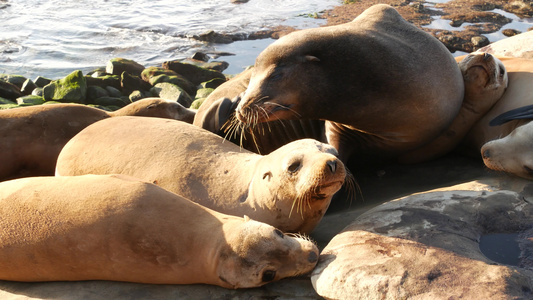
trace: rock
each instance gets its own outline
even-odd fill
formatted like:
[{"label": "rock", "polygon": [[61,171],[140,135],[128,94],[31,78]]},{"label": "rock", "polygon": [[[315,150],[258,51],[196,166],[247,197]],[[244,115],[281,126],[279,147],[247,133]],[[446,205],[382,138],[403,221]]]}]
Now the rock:
[{"label": "rock", "polygon": [[521,32],[517,30],[513,29],[504,29],[503,31],[502,29],[502,34],[503,34],[508,37],[514,36],[520,34]]},{"label": "rock", "polygon": [[129,100],[125,101],[125,100],[121,98],[105,96],[106,97],[101,97],[94,100],[91,104],[109,107],[110,106],[122,107],[126,106],[129,102]]},{"label": "rock", "polygon": [[21,93],[24,95],[30,95],[37,86],[31,79],[27,79],[23,84],[21,88]]},{"label": "rock", "polygon": [[16,105],[15,103],[13,104],[0,104],[0,110],[9,109],[15,108],[19,107],[17,103]]},{"label": "rock", "polygon": [[529,18],[533,17],[533,8],[531,4],[531,0],[529,0],[524,1],[512,1],[508,3],[503,6],[504,10],[515,14],[521,18]]},{"label": "rock", "polygon": [[234,4],[239,4],[246,3],[250,0],[230,0],[230,2]]},{"label": "rock", "polygon": [[168,61],[163,63],[163,68],[171,70],[184,77],[197,86],[203,82],[211,80],[217,78],[221,79],[225,81],[226,80],[225,75],[220,72],[201,68],[192,64],[189,64],[178,61]]},{"label": "rock", "polygon": [[194,109],[199,109],[201,105],[202,105],[206,98],[196,98],[192,103],[189,108]]},{"label": "rock", "polygon": [[118,89],[115,88],[111,86],[109,86],[105,87],[105,89],[108,93],[110,97],[114,97],[119,98],[123,96],[122,92]]},{"label": "rock", "polygon": [[35,78],[34,82],[36,86],[42,88],[52,82],[52,80],[44,77],[39,76]]},{"label": "rock", "polygon": [[144,70],[141,76],[143,80],[149,83],[153,86],[159,83],[166,82],[174,84],[180,87],[186,91],[192,98],[196,93],[196,85],[191,82],[183,76],[178,74],[174,71],[162,68],[154,67],[149,67]]},{"label": "rock", "polygon": [[16,86],[19,90],[23,87],[22,86],[27,79],[26,77],[19,75],[15,75],[3,74],[1,75],[0,76],[0,80],[2,80],[10,83]]},{"label": "rock", "polygon": [[45,102],[43,98],[38,96],[32,95],[28,95],[26,96],[20,97],[16,99],[17,103],[17,104],[26,106],[31,105],[39,105],[44,103]]},{"label": "rock", "polygon": [[43,88],[39,87],[38,87],[34,89],[31,94],[37,96],[43,97]]},{"label": "rock", "polygon": [[10,100],[5,98],[0,97],[0,103],[1,105],[8,104],[16,104],[16,102]]},{"label": "rock", "polygon": [[85,103],[87,86],[86,79],[83,75],[81,71],[77,70],[68,75],[64,78],[50,83],[43,88],[43,96],[46,101],[54,101],[80,103]]},{"label": "rock", "polygon": [[134,102],[142,99],[147,97],[142,93],[143,92],[136,90],[138,91],[132,91],[134,92],[130,93],[129,97],[128,97],[131,102]]},{"label": "rock", "polygon": [[116,75],[121,75],[124,71],[132,75],[140,76],[145,67],[135,61],[121,58],[116,58],[109,60],[106,66],[106,73]]},{"label": "rock", "polygon": [[185,58],[187,59],[181,60],[181,62],[195,65],[202,68],[216,71],[221,72],[225,70],[229,67],[229,63],[228,63],[224,61],[218,61],[206,62],[189,58]]},{"label": "rock", "polygon": [[214,88],[201,88],[203,89],[199,89],[196,94],[196,98],[205,98],[209,96],[214,90]]},{"label": "rock", "polygon": [[6,98],[12,100],[22,96],[22,94],[17,86],[8,82],[1,80],[0,81],[0,97]]},{"label": "rock", "polygon": [[165,82],[156,84],[152,90],[152,93],[157,94],[161,98],[165,100],[171,101],[175,101],[187,108],[189,107],[193,101],[191,97],[180,87],[174,84]]},{"label": "rock", "polygon": [[142,90],[146,91],[150,89],[151,85],[143,80],[138,76],[131,75],[127,72],[123,72],[121,75],[120,84],[121,82],[122,92],[127,95],[131,94],[133,91],[138,90]]},{"label": "rock", "polygon": [[106,67],[101,67],[87,73],[86,75],[95,78],[100,77],[104,77],[112,74],[107,73],[106,71]]},{"label": "rock", "polygon": [[108,97],[109,95],[108,91],[106,89],[99,86],[88,86],[87,89],[87,102],[89,103],[93,103],[95,99],[102,97]]},{"label": "rock", "polygon": [[103,88],[109,86],[113,87],[117,89],[121,89],[121,81],[120,76],[114,75],[105,75],[107,76],[98,77],[94,77],[88,76],[84,77],[86,78],[87,86],[99,86]]},{"label": "rock", "polygon": [[202,61],[204,62],[208,62],[210,58],[208,55],[202,52],[195,52],[191,57],[191,59],[196,60]]},{"label": "rock", "polygon": [[218,78],[214,78],[214,79],[204,82],[201,83],[201,87],[205,89],[215,89],[219,86],[227,81],[226,79]]},{"label": "rock", "polygon": [[483,52],[492,53],[490,54],[501,56],[520,57],[529,59],[533,59],[533,31],[529,31],[515,36],[498,41],[480,49],[478,51]]},{"label": "rock", "polygon": [[[533,204],[523,201],[524,195],[511,191],[489,191],[490,187],[482,187],[475,191],[463,191],[461,187],[451,187],[444,191],[437,191],[413,195],[383,204],[364,213],[332,239],[321,253],[319,263],[312,273],[312,282],[319,295],[329,299],[406,299],[410,298],[429,299],[449,299],[454,298],[477,299],[492,299],[529,298],[533,290],[533,270],[496,263],[483,255],[479,249],[480,236],[489,233],[517,233],[530,228],[533,223]],[[470,187],[480,184],[472,181]]]},{"label": "rock", "polygon": [[472,45],[473,43],[474,48],[478,49],[487,45],[491,43],[490,42],[488,38],[484,36],[476,36],[471,39]]}]

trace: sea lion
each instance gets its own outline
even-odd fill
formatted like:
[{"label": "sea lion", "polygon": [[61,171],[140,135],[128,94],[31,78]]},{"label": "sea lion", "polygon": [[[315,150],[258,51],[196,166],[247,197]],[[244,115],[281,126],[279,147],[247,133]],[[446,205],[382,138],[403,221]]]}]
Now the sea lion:
[{"label": "sea lion", "polygon": [[464,137],[476,122],[485,115],[502,96],[508,85],[508,77],[504,65],[499,59],[488,53],[475,53],[455,59],[459,60],[459,67],[464,79],[465,92],[464,99],[459,112],[449,127],[439,136],[434,140],[423,146],[400,156],[398,162],[405,163],[413,163],[430,160],[443,155],[451,151],[462,141]]},{"label": "sea lion", "polygon": [[460,109],[464,92],[463,78],[455,60],[443,44],[433,37],[405,20],[391,6],[380,4],[368,9],[350,23],[335,26],[307,29],[290,33],[270,45],[257,56],[250,82],[236,109],[236,118],[246,125],[280,119],[297,119],[326,120],[326,134],[329,144],[339,150],[339,156],[344,162],[353,153],[354,158],[367,161],[373,158],[390,158],[419,147],[432,140],[448,127]]},{"label": "sea lion", "polygon": [[205,100],[196,113],[193,124],[215,133],[248,150],[260,154],[268,154],[282,146],[298,139],[311,138],[323,142],[327,142],[325,134],[324,121],[320,120],[278,120],[256,124],[255,126],[238,126],[240,125],[235,118],[235,110],[240,100],[240,96],[246,89],[252,74],[252,68],[249,68],[216,88]]},{"label": "sea lion", "polygon": [[42,105],[17,108],[6,110],[0,110],[0,135],[2,139],[0,146],[0,181],[21,177],[44,175],[54,175],[55,165],[59,153],[68,140],[87,126],[93,123],[109,117],[130,115],[141,116],[149,116],[175,119],[192,122],[195,113],[175,102],[168,102],[158,98],[148,98],[130,104],[114,112],[107,112],[103,110],[79,104],[64,104]]},{"label": "sea lion", "polygon": [[71,177],[36,177],[0,182],[0,279],[16,281],[59,281],[106,280],[161,284],[186,284],[203,283],[217,285],[227,288],[243,288],[256,287],[285,277],[301,275],[312,270],[318,260],[318,249],[313,243],[302,237],[287,235],[272,226],[245,218],[226,215],[208,209],[154,185],[124,175],[88,175]]},{"label": "sea lion", "polygon": [[533,60],[518,58],[512,58],[498,57],[503,63],[507,71],[509,83],[507,88],[500,99],[493,106],[470,130],[459,147],[461,151],[467,154],[479,157],[480,153],[486,166],[494,170],[507,172],[524,178],[533,179],[533,158],[530,154],[531,129],[530,120],[533,119],[533,114],[528,112],[533,104]]},{"label": "sea lion", "polygon": [[223,213],[240,216],[247,215],[254,219],[274,226],[284,231],[308,233],[316,226],[326,211],[333,195],[344,183],[346,173],[343,163],[335,156],[337,152],[333,147],[310,139],[294,141],[265,156],[250,152],[212,133],[187,123],[165,119],[130,117],[116,117],[98,122],[86,128],[67,143],[57,159],[56,175],[106,174],[118,173],[129,175],[151,182],[200,204]]}]

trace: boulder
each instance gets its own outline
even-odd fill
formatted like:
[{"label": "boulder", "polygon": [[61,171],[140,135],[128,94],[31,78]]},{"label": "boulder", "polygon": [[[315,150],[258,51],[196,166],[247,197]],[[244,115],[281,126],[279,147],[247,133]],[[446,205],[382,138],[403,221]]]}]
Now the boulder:
[{"label": "boulder", "polygon": [[17,86],[6,81],[0,80],[0,97],[6,98],[12,100],[22,96],[22,94]]},{"label": "boulder", "polygon": [[115,58],[107,62],[106,68],[106,73],[116,75],[121,75],[124,71],[132,75],[139,76],[145,68],[144,66],[132,60],[121,58]]},{"label": "boulder", "polygon": [[36,86],[42,88],[52,82],[52,80],[44,77],[39,76],[35,78],[34,82]]},{"label": "boulder", "polygon": [[312,273],[312,283],[317,293],[327,299],[450,299],[454,298],[475,299],[503,299],[531,297],[533,290],[533,268],[506,265],[490,260],[480,251],[479,242],[482,235],[494,233],[522,233],[533,226],[533,202],[526,199],[533,199],[533,184],[529,184],[521,193],[504,190],[492,191],[487,187],[476,190],[463,191],[460,187],[452,187],[447,190],[416,194],[385,203],[364,213],[331,240],[321,253],[319,263]]},{"label": "boulder", "polygon": [[180,61],[168,61],[163,63],[163,68],[171,70],[184,77],[194,84],[198,85],[204,82],[217,78],[221,79],[225,81],[226,77],[220,72],[212,70],[205,69],[192,64],[185,63]]},{"label": "boulder", "polygon": [[196,85],[194,84],[184,77],[171,70],[166,69],[157,67],[149,67],[144,70],[141,75],[142,79],[147,82],[154,86],[159,83],[166,82],[174,84],[182,88],[192,97],[196,94]]},{"label": "boulder", "polygon": [[43,98],[39,96],[32,95],[28,95],[26,96],[20,97],[16,99],[17,103],[22,106],[37,105],[43,104],[45,102]]},{"label": "boulder", "polygon": [[58,101],[66,103],[70,102],[75,103],[85,103],[87,87],[86,79],[83,75],[81,71],[77,70],[68,75],[62,79],[54,81],[47,85],[43,89],[43,96],[46,101]]},{"label": "boulder", "polygon": [[166,82],[162,82],[155,85],[152,89],[152,93],[165,100],[170,101],[174,101],[179,103],[187,108],[189,107],[194,100],[186,93],[184,89],[183,89],[177,85],[170,83]]},{"label": "boulder", "polygon": [[20,91],[24,95],[30,95],[37,86],[31,79],[27,79],[23,84]]},{"label": "boulder", "polygon": [[87,86],[98,86],[104,88],[106,88],[108,85],[117,89],[121,89],[121,83],[120,76],[114,75],[104,75],[106,76],[98,77],[86,76],[85,79],[86,77]]}]

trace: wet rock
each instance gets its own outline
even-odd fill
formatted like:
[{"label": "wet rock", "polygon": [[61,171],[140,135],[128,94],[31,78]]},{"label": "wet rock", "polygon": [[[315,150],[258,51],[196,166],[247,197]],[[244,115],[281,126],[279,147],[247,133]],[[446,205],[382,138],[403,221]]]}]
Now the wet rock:
[{"label": "wet rock", "polygon": [[86,76],[86,81],[88,86],[98,86],[104,88],[108,86],[109,86],[113,87],[117,89],[121,89],[121,84],[120,77],[116,75],[104,75],[106,76],[98,77]]},{"label": "wet rock", "polygon": [[513,29],[506,29],[502,31],[503,34],[508,37],[514,36],[520,34],[521,32],[517,30]]},{"label": "wet rock", "polygon": [[121,75],[124,71],[132,75],[139,76],[145,68],[145,67],[138,63],[132,60],[121,58],[114,58],[109,61],[106,66],[106,73],[116,75]]},{"label": "wet rock", "polygon": [[216,71],[221,72],[222,72],[228,68],[229,65],[230,64],[224,61],[218,61],[206,62],[189,58],[186,59],[182,60],[181,61],[181,62],[195,65],[202,68]]},{"label": "wet rock", "polygon": [[511,2],[504,5],[503,7],[505,11],[510,12],[515,14],[521,18],[529,18],[533,17],[533,9],[531,0],[527,0],[525,1],[511,1]]},{"label": "wet rock", "polygon": [[104,88],[97,86],[88,86],[87,89],[87,99],[89,103],[93,103],[95,99],[103,97],[108,97],[109,95],[108,91]]},{"label": "wet rock", "polygon": [[246,3],[250,0],[230,0],[230,2],[234,4],[239,4]]},{"label": "wet rock", "polygon": [[210,58],[208,55],[202,52],[196,52],[191,57],[191,59],[196,60],[198,60],[204,62],[208,62]]},{"label": "wet rock", "polygon": [[225,76],[221,72],[205,69],[192,64],[189,64],[178,61],[168,61],[163,63],[163,68],[171,70],[182,76],[186,78],[191,82],[196,85],[200,84],[203,82],[218,78],[225,80]]},{"label": "wet rock", "polygon": [[2,80],[0,80],[0,97],[6,98],[11,100],[15,100],[17,98],[22,96],[22,94],[17,86],[6,81]]},{"label": "wet rock", "polygon": [[476,37],[472,37],[471,41],[474,47],[474,48],[478,49],[485,46],[489,44],[490,42],[487,37],[483,36],[474,36]]},{"label": "wet rock", "polygon": [[164,83],[159,83],[154,86],[151,91],[152,93],[165,100],[178,102],[180,104],[186,107],[186,108],[190,107],[190,106],[193,101],[190,95],[183,90],[182,88],[177,85],[171,83],[163,82]]},{"label": "wet rock", "polygon": [[58,101],[62,102],[85,103],[87,87],[86,79],[83,75],[81,71],[77,70],[68,75],[62,79],[54,81],[47,85],[43,89],[43,96],[46,101]]},{"label": "wet rock", "polygon": [[31,79],[27,79],[23,84],[21,88],[21,93],[25,95],[30,95],[37,86]]},{"label": "wet rock", "polygon": [[43,98],[38,96],[31,95],[27,95],[27,96],[20,97],[16,99],[17,103],[17,104],[26,106],[29,105],[39,105],[44,103],[45,102]]},{"label": "wet rock", "polygon": [[533,289],[533,270],[496,263],[483,255],[479,247],[480,235],[491,233],[517,233],[530,228],[533,223],[533,204],[526,203],[519,194],[511,191],[462,191],[458,188],[451,187],[449,191],[438,191],[414,195],[388,202],[368,211],[360,216],[331,240],[321,253],[319,263],[312,274],[313,286],[322,297],[334,299],[405,299],[409,298],[436,299],[464,298],[469,299],[490,299],[529,298]]},{"label": "wet rock", "polygon": [[47,85],[51,82],[52,82],[52,80],[44,77],[39,76],[35,78],[34,82],[36,86],[42,88]]}]

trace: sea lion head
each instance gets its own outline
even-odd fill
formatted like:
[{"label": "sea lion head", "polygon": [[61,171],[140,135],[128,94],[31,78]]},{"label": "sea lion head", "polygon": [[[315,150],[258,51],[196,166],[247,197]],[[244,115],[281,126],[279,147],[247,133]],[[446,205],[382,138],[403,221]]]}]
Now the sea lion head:
[{"label": "sea lion head", "polygon": [[[257,204],[269,206],[269,210],[275,212],[276,216],[271,216],[279,225],[281,220],[286,220],[287,227],[298,228],[298,232],[310,232],[317,224],[329,206],[332,196],[340,189],[346,179],[346,170],[343,163],[337,157],[337,150],[331,146],[312,139],[302,139],[290,143],[261,158],[256,165],[252,181],[250,185],[248,199],[251,205]],[[302,224],[298,227],[294,225],[296,221]],[[281,225],[277,226],[282,230],[287,230]],[[268,220],[260,220],[268,223]]]},{"label": "sea lion head", "polygon": [[459,64],[459,67],[463,76],[465,87],[465,99],[475,99],[476,101],[480,101],[493,103],[500,99],[508,86],[508,75],[504,65],[499,59],[488,53],[475,53],[467,55]]},{"label": "sea lion head", "polygon": [[501,171],[513,174],[517,176],[529,179],[533,179],[533,156],[531,150],[533,147],[533,122],[530,122],[518,127],[505,137],[488,142],[481,147],[481,154],[485,165],[492,170]]},{"label": "sea lion head", "polygon": [[[320,58],[312,54],[312,49],[315,44],[302,38],[302,33],[296,32],[283,37],[269,46],[257,57],[248,86],[241,96],[241,100],[236,110],[236,116],[239,121],[246,124],[252,124],[282,119],[291,119],[306,118],[310,104],[311,97],[316,95],[319,86],[320,74]],[[307,106],[301,99],[308,101]]]},{"label": "sea lion head", "polygon": [[245,216],[245,221],[237,225],[233,224],[225,233],[227,244],[220,252],[219,263],[217,267],[219,278],[231,288],[244,288],[260,286],[283,278],[297,276],[310,272],[315,266],[318,260],[319,252],[315,244],[303,236],[287,234],[267,224],[252,220]]},{"label": "sea lion head", "polygon": [[192,124],[195,116],[195,111],[187,108],[177,102],[169,101],[159,98],[146,98],[132,103],[118,110],[113,113],[114,116],[138,116],[155,117],[173,119],[183,121]]}]

